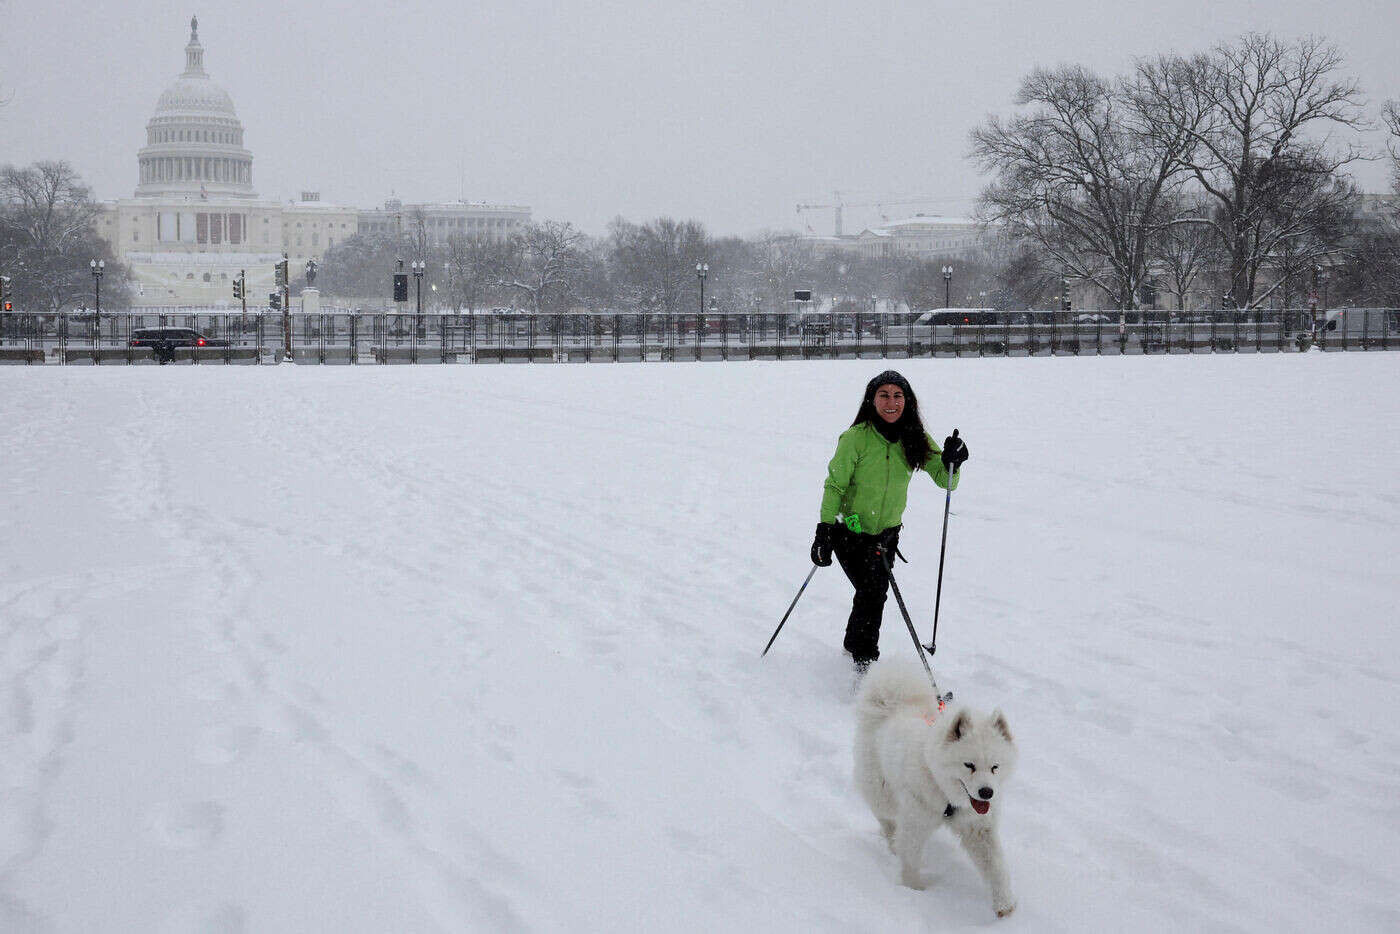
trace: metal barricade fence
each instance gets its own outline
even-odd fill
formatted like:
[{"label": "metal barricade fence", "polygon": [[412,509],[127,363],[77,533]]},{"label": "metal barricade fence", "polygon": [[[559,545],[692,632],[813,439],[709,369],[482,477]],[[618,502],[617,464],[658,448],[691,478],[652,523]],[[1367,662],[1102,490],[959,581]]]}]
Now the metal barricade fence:
[{"label": "metal barricade fence", "polygon": [[915,357],[1120,355],[1296,352],[1314,347],[1326,352],[1400,350],[1400,312],[1395,309],[1341,309],[1317,318],[1308,310],[1232,310],[1192,313],[1147,310],[1069,313],[972,311],[824,313],[620,313],[545,315],[510,313],[297,313],[180,310],[174,312],[34,315],[16,312],[0,315],[0,363],[126,365],[156,363],[154,351],[140,339],[156,328],[177,328],[193,336],[179,343],[170,362],[187,365],[280,363],[290,348],[292,361],[303,364],[589,362],[900,358]]}]

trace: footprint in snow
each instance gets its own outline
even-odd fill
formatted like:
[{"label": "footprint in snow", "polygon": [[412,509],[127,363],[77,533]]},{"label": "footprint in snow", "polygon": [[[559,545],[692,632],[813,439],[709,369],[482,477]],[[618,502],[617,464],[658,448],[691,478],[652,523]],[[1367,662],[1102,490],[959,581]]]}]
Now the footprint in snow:
[{"label": "footprint in snow", "polygon": [[261,731],[258,727],[250,725],[230,725],[209,730],[196,745],[195,756],[197,760],[209,765],[223,765],[231,763],[245,755],[256,743]]},{"label": "footprint in snow", "polygon": [[236,684],[213,671],[190,674],[182,680],[182,685],[187,694],[198,700],[210,702],[224,702],[238,699],[242,692]]},{"label": "footprint in snow", "polygon": [[241,905],[225,902],[216,904],[200,903],[191,903],[179,906],[170,912],[155,930],[160,934],[241,934],[248,929],[247,912]]},{"label": "footprint in snow", "polygon": [[172,849],[194,849],[208,847],[222,834],[224,822],[224,805],[211,801],[168,804],[158,807],[153,815],[152,826],[157,841]]}]

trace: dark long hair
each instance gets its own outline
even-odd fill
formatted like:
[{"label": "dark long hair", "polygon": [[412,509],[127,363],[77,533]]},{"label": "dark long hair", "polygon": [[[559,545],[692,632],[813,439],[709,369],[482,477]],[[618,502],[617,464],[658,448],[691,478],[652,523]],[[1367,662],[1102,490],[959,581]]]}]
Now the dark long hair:
[{"label": "dark long hair", "polygon": [[880,426],[888,424],[880,417],[873,404],[873,398],[880,385],[898,385],[904,391],[905,405],[900,418],[893,424],[907,462],[915,470],[923,468],[932,453],[919,412],[917,398],[912,388],[901,377],[900,381],[883,381],[870,388],[862,403],[852,426],[867,422],[879,430]]}]

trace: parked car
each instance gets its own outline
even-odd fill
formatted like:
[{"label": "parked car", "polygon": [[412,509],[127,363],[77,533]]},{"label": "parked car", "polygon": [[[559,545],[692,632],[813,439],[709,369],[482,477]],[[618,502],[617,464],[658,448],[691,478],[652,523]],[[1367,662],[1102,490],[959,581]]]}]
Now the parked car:
[{"label": "parked car", "polygon": [[1078,314],[1075,318],[1075,322],[1079,324],[1094,324],[1113,323],[1113,320],[1107,315],[1095,313]]},{"label": "parked car", "polygon": [[130,343],[132,347],[162,348],[207,347],[228,347],[228,341],[207,338],[192,328],[178,327],[137,328],[132,332]]}]

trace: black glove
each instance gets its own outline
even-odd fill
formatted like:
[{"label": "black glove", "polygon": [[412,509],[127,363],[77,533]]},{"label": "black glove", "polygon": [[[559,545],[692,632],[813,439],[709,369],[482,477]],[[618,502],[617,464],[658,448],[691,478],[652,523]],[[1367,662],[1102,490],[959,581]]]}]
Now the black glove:
[{"label": "black glove", "polygon": [[816,565],[823,567],[830,566],[832,562],[832,550],[835,533],[841,527],[834,523],[819,523],[816,527],[814,539],[810,553],[812,562]]},{"label": "black glove", "polygon": [[945,467],[950,473],[957,470],[969,458],[968,449],[958,434],[958,430],[954,429],[953,433],[945,439],[941,455],[941,460]]}]

